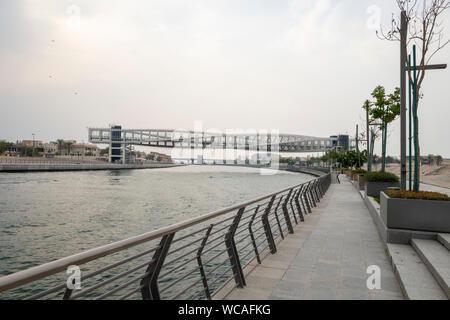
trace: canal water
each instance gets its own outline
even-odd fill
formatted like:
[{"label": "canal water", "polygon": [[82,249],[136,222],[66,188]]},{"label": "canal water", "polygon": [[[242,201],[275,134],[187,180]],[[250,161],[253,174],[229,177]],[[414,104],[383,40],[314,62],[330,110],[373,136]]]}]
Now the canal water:
[{"label": "canal water", "polygon": [[8,274],[86,250],[153,230],[203,214],[246,201],[312,179],[309,175],[282,171],[261,173],[260,169],[239,167],[209,166],[187,166],[173,168],[141,170],[76,172],[20,173],[0,173],[0,275]]}]

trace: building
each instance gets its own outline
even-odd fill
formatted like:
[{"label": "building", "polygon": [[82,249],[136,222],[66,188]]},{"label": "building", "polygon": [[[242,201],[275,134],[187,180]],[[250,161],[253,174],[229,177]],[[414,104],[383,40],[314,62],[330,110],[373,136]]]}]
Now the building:
[{"label": "building", "polygon": [[11,149],[11,154],[13,153],[17,155],[24,156],[33,156],[40,155],[44,153],[44,148],[43,143],[42,141],[34,140],[24,140],[20,142],[17,141]]},{"label": "building", "polygon": [[138,161],[145,161],[146,159],[146,153],[142,151],[135,151],[131,152],[135,155],[135,159]]},{"label": "building", "polygon": [[48,143],[44,143],[43,145],[44,151],[43,155],[46,157],[52,157],[56,155],[58,151],[58,146],[56,142],[50,142]]},{"label": "building", "polygon": [[164,154],[156,152],[150,152],[147,158],[148,158],[155,161],[165,163],[172,163],[172,159],[171,156]]},{"label": "building", "polygon": [[71,144],[69,155],[72,156],[91,156],[98,157],[99,155],[99,150],[97,146],[89,144],[73,144],[72,146]]},{"label": "building", "polygon": [[333,139],[333,144],[332,144],[336,149],[345,150],[345,151],[350,150],[350,140],[349,135],[338,135],[336,136],[331,136],[329,137]]},{"label": "building", "polygon": [[91,144],[77,143],[76,140],[62,140],[62,139],[55,142],[51,142],[48,146],[48,150],[52,152],[56,146],[56,154],[64,156],[92,156],[99,157],[99,148],[96,146]]},{"label": "building", "polygon": [[421,156],[421,164],[435,165],[440,166],[442,163],[442,157],[443,156],[430,154],[426,156]]},{"label": "building", "polygon": [[36,147],[43,147],[43,142],[39,140],[22,140],[19,144],[23,147],[27,147],[31,148]]}]

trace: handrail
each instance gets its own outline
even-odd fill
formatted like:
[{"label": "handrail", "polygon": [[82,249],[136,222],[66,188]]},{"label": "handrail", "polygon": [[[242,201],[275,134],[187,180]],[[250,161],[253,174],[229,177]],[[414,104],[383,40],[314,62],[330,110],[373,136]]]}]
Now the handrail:
[{"label": "handrail", "polygon": [[273,196],[287,191],[303,184],[302,183],[265,196],[259,197],[244,203],[225,208],[178,223],[139,235],[115,242],[80,253],[63,258],[5,276],[0,278],[0,292],[28,283],[35,280],[64,270],[69,266],[83,264],[88,262],[136,245],[156,239],[166,235],[180,231],[189,227],[233,211],[242,207],[250,205]]},{"label": "handrail", "polygon": [[[232,223],[234,231],[238,227],[240,218],[245,210],[251,205],[284,193],[293,191],[298,192],[300,196],[309,202],[306,192],[306,188],[298,188],[301,186],[310,184],[312,180],[308,182],[298,184],[264,196],[258,197],[249,201],[215,211],[162,228],[95,248],[76,254],[37,266],[8,275],[0,277],[0,292],[10,290],[29,283],[55,274],[64,270],[71,265],[80,265],[138,245],[147,242],[158,239],[162,241],[168,237],[173,238],[174,234],[188,228],[238,210],[239,217],[236,216]],[[313,184],[312,188],[318,188],[319,184],[326,183],[324,190],[328,189],[329,181],[329,174],[314,179],[317,183]],[[270,213],[273,213],[273,209],[266,201],[266,216]],[[170,247],[171,238],[167,244],[162,243],[157,249],[157,254],[163,245]],[[231,261],[235,263],[239,263],[239,259],[234,256],[230,256]],[[270,229],[265,232],[271,232],[269,223],[266,217],[266,225],[264,229]],[[233,239],[229,238],[230,243],[235,247],[234,238],[234,232],[232,235]],[[164,261],[160,261],[161,266],[165,266]],[[318,191],[317,196],[322,195]],[[207,244],[205,239],[203,246]],[[167,255],[167,249],[163,258]],[[199,233],[198,229],[195,233]]]}]

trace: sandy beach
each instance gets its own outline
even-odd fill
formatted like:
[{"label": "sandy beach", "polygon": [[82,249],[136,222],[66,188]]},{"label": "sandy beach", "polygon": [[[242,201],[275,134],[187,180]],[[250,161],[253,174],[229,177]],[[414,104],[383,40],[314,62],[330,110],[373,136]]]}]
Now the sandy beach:
[{"label": "sandy beach", "polygon": [[[433,185],[441,187],[450,188],[450,160],[444,160],[441,166],[437,166],[423,165],[420,168],[421,174],[420,179],[422,183]],[[391,172],[397,175],[400,175],[400,164],[389,164],[387,167],[387,171]],[[378,169],[382,169],[381,168],[380,164]],[[407,167],[408,170],[408,164]]]}]

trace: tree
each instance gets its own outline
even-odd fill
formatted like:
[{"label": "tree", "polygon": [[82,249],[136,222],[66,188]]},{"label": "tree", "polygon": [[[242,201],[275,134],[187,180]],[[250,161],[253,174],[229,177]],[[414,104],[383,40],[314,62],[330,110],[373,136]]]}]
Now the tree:
[{"label": "tree", "polygon": [[369,135],[368,140],[369,140],[368,153],[368,172],[370,172],[373,161],[373,159],[374,145],[376,140],[379,136],[379,127],[374,125],[376,125],[376,121],[371,114],[371,111],[370,111],[373,106],[373,102],[369,101],[371,100],[366,100],[363,105],[363,109],[369,112],[369,118],[368,120],[370,129],[370,133],[366,133]]},{"label": "tree", "polygon": [[385,172],[386,160],[387,132],[388,124],[395,120],[400,114],[400,88],[395,88],[394,92],[386,96],[385,88],[382,86],[377,86],[372,93],[372,97],[376,100],[370,104],[369,110],[369,114],[371,118],[374,122],[379,121],[379,128],[382,133],[382,171]]},{"label": "tree", "polygon": [[58,139],[57,142],[58,148],[58,152],[60,156],[62,154],[62,150],[64,145],[64,140],[62,139]]},{"label": "tree", "polygon": [[345,167],[349,168],[351,167],[360,168],[360,164],[364,164],[367,160],[367,150],[364,150],[359,153],[359,160],[358,158],[358,154],[355,150],[341,151],[333,151],[335,150],[328,152],[328,159],[332,161],[330,162],[336,163],[336,162],[340,163],[342,167]]},{"label": "tree", "polygon": [[293,158],[291,157],[287,158],[281,158],[279,159],[279,163],[285,163],[289,165],[293,165],[295,162]]},{"label": "tree", "polygon": [[67,149],[67,155],[70,155],[72,144],[73,146],[73,142],[69,141],[70,142],[65,142],[65,146]]},{"label": "tree", "polygon": [[13,147],[13,143],[8,142],[3,140],[0,140],[0,154],[5,153],[3,152],[7,151]]},{"label": "tree", "polygon": [[[450,42],[450,39],[445,40],[442,24],[442,16],[445,11],[450,8],[450,0],[434,0],[419,2],[416,0],[395,0],[401,12],[405,12],[407,25],[407,35],[406,40],[401,45],[403,50],[407,51],[410,44],[416,44],[419,48],[420,53],[419,62],[416,70],[407,69],[408,78],[411,85],[417,80],[415,94],[413,98],[414,103],[413,110],[415,163],[414,168],[415,175],[414,182],[414,191],[419,191],[420,172],[419,167],[420,152],[419,135],[419,121],[417,115],[419,101],[423,96],[422,87],[426,72],[424,66],[429,64],[432,58],[443,48]],[[377,34],[380,39],[392,41],[401,41],[400,33],[401,31],[400,18],[393,15],[389,32],[384,32],[382,28]],[[405,68],[408,64],[408,57],[404,62]]]}]

